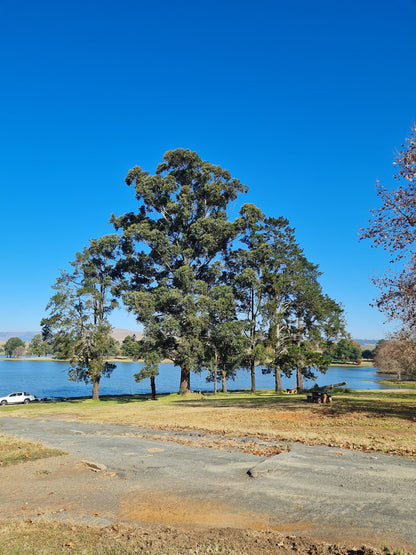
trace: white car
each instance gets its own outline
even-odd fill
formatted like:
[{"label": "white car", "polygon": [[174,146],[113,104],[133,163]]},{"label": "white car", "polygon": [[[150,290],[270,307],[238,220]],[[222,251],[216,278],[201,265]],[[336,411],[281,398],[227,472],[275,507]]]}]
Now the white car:
[{"label": "white car", "polygon": [[26,404],[31,403],[29,402],[35,401],[35,396],[30,394],[26,392],[14,392],[4,397],[0,397],[0,405],[15,404],[21,403]]}]

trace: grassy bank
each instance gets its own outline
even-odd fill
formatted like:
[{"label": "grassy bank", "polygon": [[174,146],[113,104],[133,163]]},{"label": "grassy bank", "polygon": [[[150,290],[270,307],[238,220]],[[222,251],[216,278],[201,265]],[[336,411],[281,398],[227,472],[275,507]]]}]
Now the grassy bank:
[{"label": "grassy bank", "polygon": [[410,389],[416,389],[416,381],[403,381],[395,379],[396,380],[380,380],[379,383],[385,385],[391,386],[399,388]]},{"label": "grassy bank", "polygon": [[106,397],[99,401],[83,399],[53,404],[33,404],[26,406],[9,406],[0,408],[0,415],[32,417],[55,417],[95,423],[112,423],[141,426],[159,430],[192,430],[229,436],[250,436],[277,441],[299,442],[312,445],[324,445],[416,457],[416,390],[360,391],[345,390],[334,394],[332,405],[320,405],[306,403],[304,394],[297,395],[277,394],[270,391],[261,391],[255,394],[244,391],[218,395],[206,394],[183,396],[172,394],[158,397],[156,401],[149,400],[147,396]]},{"label": "grassy bank", "polygon": [[364,360],[366,361],[361,361],[361,363],[360,364],[352,363],[332,362],[329,367],[345,367],[354,368],[369,367],[373,367],[373,363],[372,361]]}]

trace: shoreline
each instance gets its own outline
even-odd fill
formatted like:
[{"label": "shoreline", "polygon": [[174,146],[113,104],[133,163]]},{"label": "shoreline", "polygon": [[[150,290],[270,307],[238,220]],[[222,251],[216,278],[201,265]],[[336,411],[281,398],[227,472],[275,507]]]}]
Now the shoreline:
[{"label": "shoreline", "polygon": [[[64,362],[69,362],[69,359],[59,359],[49,356],[43,356],[39,357],[35,356],[10,357],[0,356],[0,361],[4,360],[7,361],[41,361]],[[331,363],[329,367],[361,368],[366,367],[372,367],[373,363],[370,361],[365,361],[360,364],[350,363]],[[106,362],[121,363],[143,363],[143,359],[134,360],[125,357],[121,358],[116,357],[106,359]],[[160,362],[163,363],[172,363],[171,359],[165,359]]]},{"label": "shoreline", "polygon": [[[69,359],[60,359],[48,356],[34,357],[29,356],[15,357],[11,357],[0,356],[0,361],[40,361],[65,362],[69,363]],[[143,363],[143,359],[135,360],[127,358],[108,358],[105,362],[122,363]],[[168,359],[165,359],[160,362],[163,363],[171,363],[172,361]]]}]

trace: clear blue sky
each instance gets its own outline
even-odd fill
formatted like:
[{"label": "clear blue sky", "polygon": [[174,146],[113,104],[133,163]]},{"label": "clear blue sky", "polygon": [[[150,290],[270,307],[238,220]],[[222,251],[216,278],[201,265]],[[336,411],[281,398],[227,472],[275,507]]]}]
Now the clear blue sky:
[{"label": "clear blue sky", "polygon": [[[226,168],[250,188],[242,202],[253,202],[271,216],[287,216],[308,259],[320,265],[324,290],[345,306],[349,330],[355,338],[378,338],[384,336],[383,316],[368,305],[378,293],[368,280],[372,274],[383,272],[387,256],[358,241],[358,229],[367,223],[370,208],[376,206],[375,179],[392,186],[393,159],[416,117],[416,32],[416,2],[412,0],[296,0],[288,1],[180,0],[112,0],[0,0],[1,104],[0,145],[1,220],[0,331],[37,330],[58,273],[93,238],[113,231],[108,222],[111,213],[120,214],[136,208],[133,192],[123,183],[127,171],[136,164],[153,173],[165,151],[180,147],[195,150],[201,157]],[[133,320],[121,312],[112,319],[115,327],[133,327]]]}]

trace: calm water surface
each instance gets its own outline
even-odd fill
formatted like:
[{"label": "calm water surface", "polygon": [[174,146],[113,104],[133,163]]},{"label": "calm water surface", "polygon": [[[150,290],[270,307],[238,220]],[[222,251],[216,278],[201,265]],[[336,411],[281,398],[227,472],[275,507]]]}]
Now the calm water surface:
[{"label": "calm water surface", "polygon": [[[68,381],[68,363],[59,361],[29,360],[10,360],[0,357],[0,397],[14,391],[24,390],[39,397],[52,396],[62,397],[91,396],[91,385]],[[325,375],[319,375],[316,383],[322,385],[346,381],[349,388],[356,389],[388,389],[388,386],[384,386],[378,382],[387,376],[376,374],[376,368],[358,368],[330,367]],[[102,378],[100,385],[100,395],[150,393],[150,383],[148,379],[140,383],[135,383],[134,374],[142,367],[141,363],[119,363],[110,378]],[[159,376],[155,379],[158,393],[176,392],[179,387],[180,370],[172,364],[161,364]],[[235,381],[227,381],[228,390],[250,388],[250,374],[245,371],[240,371]],[[191,378],[191,388],[195,390],[212,390],[214,384],[206,382],[206,373],[196,374],[192,373]],[[256,379],[256,388],[261,389],[274,389],[274,379],[272,375],[263,375],[258,368]],[[283,388],[295,387],[297,381],[293,378],[283,378]],[[312,387],[315,382],[305,381],[305,387]]]}]

